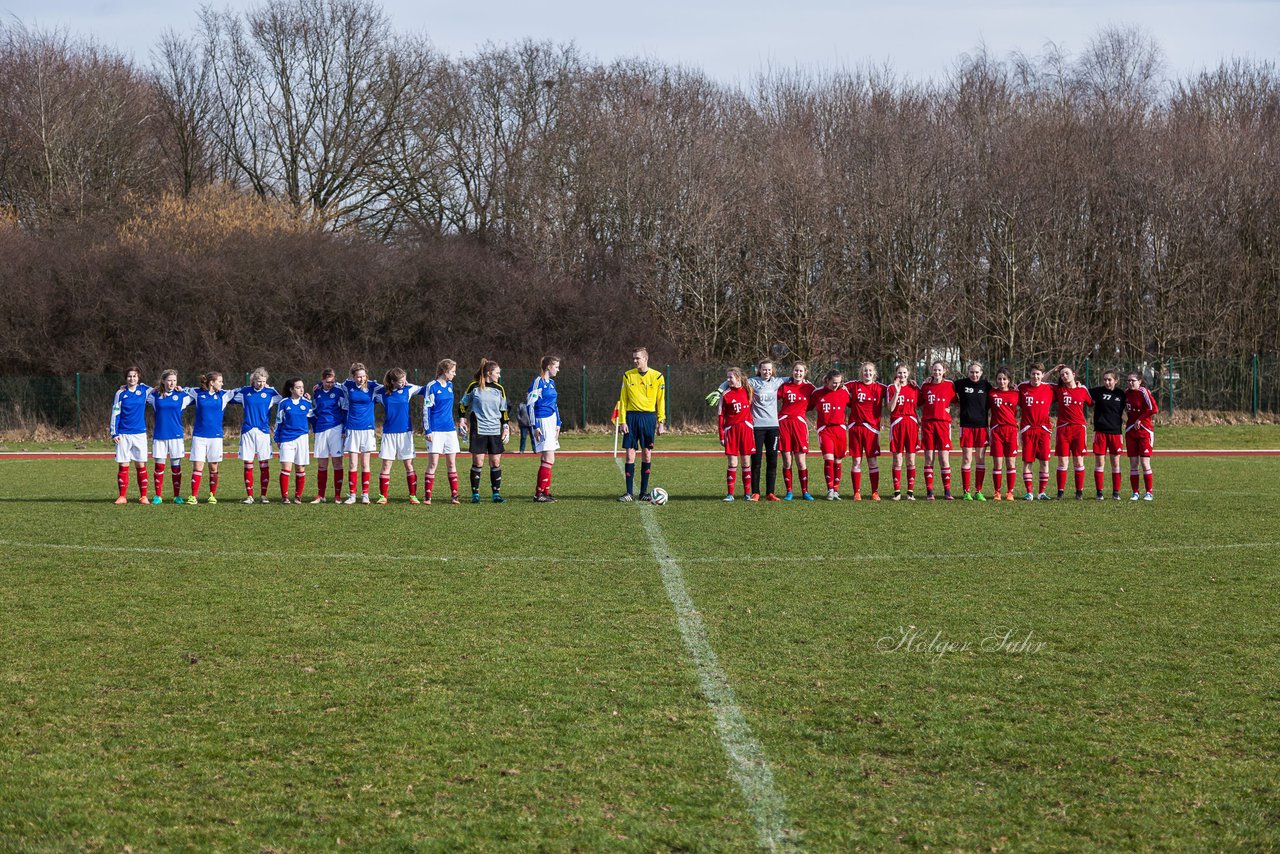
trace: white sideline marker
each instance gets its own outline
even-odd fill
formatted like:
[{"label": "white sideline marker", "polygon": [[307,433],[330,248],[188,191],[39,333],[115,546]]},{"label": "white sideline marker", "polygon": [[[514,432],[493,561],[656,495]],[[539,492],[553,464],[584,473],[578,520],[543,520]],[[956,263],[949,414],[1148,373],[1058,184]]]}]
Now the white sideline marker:
[{"label": "white sideline marker", "polygon": [[676,613],[677,621],[684,645],[695,665],[703,694],[714,715],[722,747],[729,761],[729,771],[744,797],[755,826],[760,847],[767,851],[799,851],[793,831],[789,829],[784,798],[775,786],[771,769],[762,747],[753,734],[736,700],[736,695],[709,642],[705,625],[687,589],[681,568],[671,552],[650,505],[643,505],[639,508],[643,525],[653,554],[659,565],[666,594]]}]

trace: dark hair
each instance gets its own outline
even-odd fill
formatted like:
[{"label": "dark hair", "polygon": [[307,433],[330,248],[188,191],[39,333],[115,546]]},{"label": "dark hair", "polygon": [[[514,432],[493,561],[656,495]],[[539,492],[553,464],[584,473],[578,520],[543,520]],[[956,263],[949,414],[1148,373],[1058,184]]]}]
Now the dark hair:
[{"label": "dark hair", "polygon": [[199,382],[200,387],[206,391],[210,389],[212,381],[216,378],[222,377],[221,371],[211,370],[201,375]]},{"label": "dark hair", "polygon": [[303,394],[306,394],[305,384],[300,376],[291,376],[284,381],[283,388],[285,392],[291,395],[292,393],[292,389],[295,383],[303,383]]},{"label": "dark hair", "polygon": [[327,367],[321,370],[321,376],[322,380],[328,377],[336,377],[336,372],[334,368],[330,367]]},{"label": "dark hair", "polygon": [[551,365],[562,361],[559,356],[551,355],[542,357],[540,370],[545,371],[549,369]]},{"label": "dark hair", "polygon": [[1046,372],[1045,371],[1045,366],[1043,362],[1033,362],[1028,366],[1028,371],[1034,370],[1038,370],[1042,373]]},{"label": "dark hair", "polygon": [[388,370],[385,375],[383,384],[389,391],[394,389],[394,385],[398,380],[407,378],[407,373],[403,368],[395,367]]},{"label": "dark hair", "polygon": [[824,377],[824,384],[830,380],[843,377],[843,372],[837,369],[832,369],[827,372]]}]

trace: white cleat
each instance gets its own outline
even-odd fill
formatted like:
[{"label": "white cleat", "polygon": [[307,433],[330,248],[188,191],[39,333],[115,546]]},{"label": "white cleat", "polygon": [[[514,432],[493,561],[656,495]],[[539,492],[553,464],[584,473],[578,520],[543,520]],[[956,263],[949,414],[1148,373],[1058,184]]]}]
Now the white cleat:
[{"label": "white cleat", "polygon": [[367,494],[363,494],[361,497],[361,503],[367,505],[371,503],[370,496]]},{"label": "white cleat", "polygon": [[357,502],[357,498],[355,494],[349,494],[347,498],[340,503],[347,505],[352,505]]},{"label": "white cleat", "polygon": [[1152,492],[1148,491],[1143,496],[1143,501],[1154,501],[1154,496]]},{"label": "white cleat", "polygon": [[314,504],[321,504],[326,503],[327,499],[323,496],[319,496],[314,499],[309,503]]},{"label": "white cleat", "polygon": [[242,503],[251,505],[256,503],[256,501],[251,495],[245,498]]},{"label": "white cleat", "polygon": [[1131,496],[1131,501],[1136,501],[1140,500],[1141,496],[1138,492],[1133,492]]}]

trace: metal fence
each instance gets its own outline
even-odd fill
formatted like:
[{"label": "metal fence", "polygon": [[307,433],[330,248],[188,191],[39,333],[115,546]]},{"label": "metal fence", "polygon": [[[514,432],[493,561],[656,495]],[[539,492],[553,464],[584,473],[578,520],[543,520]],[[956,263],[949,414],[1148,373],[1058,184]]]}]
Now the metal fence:
[{"label": "metal fence", "polygon": [[[1116,360],[1101,364],[1091,358],[1059,360],[1073,365],[1088,385],[1099,383],[1104,369],[1142,370],[1146,384],[1155,392],[1162,411],[1171,414],[1183,409],[1239,412],[1254,415],[1280,413],[1280,384],[1275,380],[1280,361],[1276,353],[1236,359],[1175,357],[1158,360]],[[112,398],[122,379],[118,374],[77,374],[66,376],[0,377],[0,430],[32,430],[45,427],[93,437],[107,434]],[[562,417],[568,430],[608,424],[619,392],[623,366],[576,366],[563,364],[557,378]],[[724,379],[725,365],[666,364],[653,366],[666,376],[668,421],[673,428],[704,428],[714,423],[714,413],[703,397]],[[503,367],[502,380],[512,401],[522,398],[536,372],[536,368]],[[423,385],[435,376],[430,368],[408,369],[410,382]],[[929,359],[912,362],[917,380],[926,377]],[[199,377],[194,371],[180,374],[181,385],[196,385]],[[943,356],[957,376],[967,360]],[[835,364],[850,377],[857,375],[860,363]],[[814,364],[809,373],[816,383],[829,366]],[[877,364],[881,379],[891,376],[892,361]],[[319,379],[311,371],[298,373],[310,386]],[[272,375],[276,383],[293,374],[280,370]],[[241,377],[228,374],[227,385],[237,383]],[[466,381],[461,375],[456,384],[464,387]],[[988,363],[987,376],[995,372]]]}]

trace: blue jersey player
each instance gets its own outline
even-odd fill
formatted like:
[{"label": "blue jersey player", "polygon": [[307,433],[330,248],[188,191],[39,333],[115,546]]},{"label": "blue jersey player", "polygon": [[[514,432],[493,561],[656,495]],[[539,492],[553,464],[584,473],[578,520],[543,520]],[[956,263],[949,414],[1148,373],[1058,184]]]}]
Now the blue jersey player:
[{"label": "blue jersey player", "polygon": [[535,502],[548,503],[557,500],[551,495],[550,488],[561,423],[555,379],[560,366],[560,359],[556,356],[547,356],[542,359],[540,372],[530,385],[525,402],[534,434],[534,448],[541,456],[534,496]]},{"label": "blue jersey player", "polygon": [[125,373],[125,385],[118,390],[113,399],[110,423],[110,434],[114,444],[118,469],[117,477],[118,495],[115,504],[126,504],[129,481],[129,467],[131,463],[136,466],[141,503],[148,504],[148,473],[146,467],[148,456],[146,444],[146,402],[150,387],[140,382],[140,370],[136,367],[129,367]]},{"label": "blue jersey player", "polygon": [[244,415],[239,444],[239,456],[243,463],[246,493],[245,504],[252,504],[254,483],[253,464],[255,459],[259,462],[260,476],[259,498],[262,504],[268,503],[267,492],[270,478],[269,471],[269,462],[272,455],[270,410],[281,398],[276,390],[268,385],[269,375],[265,368],[259,367],[251,373],[250,384],[235,390],[233,401],[243,407]]},{"label": "blue jersey player", "polygon": [[459,485],[456,458],[459,451],[458,428],[454,418],[455,406],[455,393],[453,383],[457,369],[456,360],[444,359],[438,363],[435,380],[424,389],[423,418],[424,430],[427,436],[428,464],[424,498],[426,504],[430,504],[437,465],[442,454],[446,459],[447,471],[451,494],[451,503],[458,504]]},{"label": "blue jersey player", "polygon": [[224,419],[225,409],[234,399],[235,391],[224,389],[224,378],[220,372],[210,371],[202,376],[199,390],[189,388],[188,393],[195,405],[195,419],[193,430],[191,457],[193,464],[192,489],[188,504],[197,504],[206,462],[210,468],[210,478],[208,503],[216,505],[220,463],[223,458]]}]

